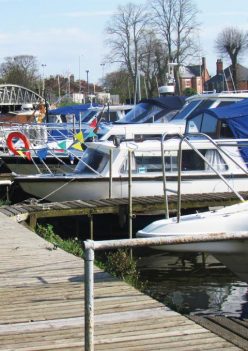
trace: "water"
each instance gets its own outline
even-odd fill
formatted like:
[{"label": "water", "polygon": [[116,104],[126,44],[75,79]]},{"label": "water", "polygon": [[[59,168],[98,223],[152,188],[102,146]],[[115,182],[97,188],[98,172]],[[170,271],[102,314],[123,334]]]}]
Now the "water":
[{"label": "water", "polygon": [[185,314],[196,315],[218,315],[248,318],[248,284],[239,280],[226,268],[211,255],[205,256],[205,267],[203,264],[202,255],[182,255],[163,253],[153,250],[140,250],[135,253],[138,260],[138,266],[142,280],[147,282],[148,293],[178,312]]}]

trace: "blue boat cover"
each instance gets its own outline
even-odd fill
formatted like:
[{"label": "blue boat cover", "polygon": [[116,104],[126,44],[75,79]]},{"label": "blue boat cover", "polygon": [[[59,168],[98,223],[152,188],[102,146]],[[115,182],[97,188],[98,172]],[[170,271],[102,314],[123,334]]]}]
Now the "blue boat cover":
[{"label": "blue boat cover", "polygon": [[[214,117],[219,120],[223,121],[228,125],[236,139],[248,139],[248,99],[244,99],[242,100],[231,104],[224,107],[219,107],[209,109],[205,109],[199,110],[187,118],[187,123],[193,118],[197,116],[205,113]],[[242,146],[240,149],[241,154],[247,165],[248,163],[248,147]]]},{"label": "blue boat cover", "polygon": [[91,107],[101,107],[102,105],[95,103],[88,103],[86,104],[82,104],[66,106],[60,107],[56,109],[51,110],[50,109],[48,113],[51,115],[61,115],[74,114],[77,120],[79,117],[80,112],[82,112],[90,108]]}]

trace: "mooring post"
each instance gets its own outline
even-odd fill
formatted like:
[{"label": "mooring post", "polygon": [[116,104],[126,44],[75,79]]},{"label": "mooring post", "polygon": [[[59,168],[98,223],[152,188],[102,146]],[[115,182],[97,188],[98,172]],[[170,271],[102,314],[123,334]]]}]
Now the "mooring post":
[{"label": "mooring post", "polygon": [[91,244],[91,240],[87,240],[85,244],[85,254],[84,258],[85,264],[85,277],[84,281],[85,291],[85,351],[94,351],[94,265],[93,267],[94,261],[94,251]]},{"label": "mooring post", "polygon": [[93,224],[93,216],[94,215],[90,214],[88,216],[90,224],[90,229],[89,227],[90,231],[90,239],[93,240],[94,239]]}]

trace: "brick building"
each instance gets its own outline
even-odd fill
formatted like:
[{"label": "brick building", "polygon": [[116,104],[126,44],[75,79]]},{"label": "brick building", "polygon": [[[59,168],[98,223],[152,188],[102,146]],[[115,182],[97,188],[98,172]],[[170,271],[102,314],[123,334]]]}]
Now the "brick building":
[{"label": "brick building", "polygon": [[186,88],[190,88],[193,89],[198,93],[202,93],[204,89],[205,84],[210,78],[209,72],[208,71],[206,67],[206,60],[203,56],[202,61],[202,63],[198,65],[192,65],[184,66],[180,67],[180,72],[179,76],[181,89],[182,93]]},{"label": "brick building", "polygon": [[234,84],[232,73],[232,66],[228,66],[227,68],[223,69],[223,63],[221,59],[217,59],[216,66],[216,75],[215,75],[205,82],[205,90],[210,91],[216,90],[216,92],[226,91],[241,90],[248,90],[248,69],[245,67],[239,64],[236,65],[237,85],[236,87]]}]

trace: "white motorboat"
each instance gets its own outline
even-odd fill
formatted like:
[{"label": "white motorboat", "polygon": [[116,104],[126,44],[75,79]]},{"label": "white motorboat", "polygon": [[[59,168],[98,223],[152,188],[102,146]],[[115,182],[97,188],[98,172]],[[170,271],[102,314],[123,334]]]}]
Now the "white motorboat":
[{"label": "white motorboat", "polygon": [[[155,221],[137,232],[136,238],[151,238],[160,237],[173,239],[177,239],[177,244],[169,244],[153,247],[159,250],[179,252],[207,252],[214,256],[244,281],[248,282],[248,239],[225,239],[225,233],[232,233],[247,232],[248,228],[247,220],[248,212],[248,202],[244,202],[234,205],[228,206],[218,210],[199,213],[181,216],[179,220],[175,217],[167,219],[163,219]],[[205,237],[204,241],[198,242],[184,242],[184,238],[189,237],[193,240],[204,235]],[[210,239],[221,233],[223,234],[223,239],[216,241]]]},{"label": "white motorboat", "polygon": [[[53,201],[62,201],[79,199],[84,200],[92,200],[108,198],[121,198],[128,197],[130,177],[132,181],[132,196],[143,196],[164,195],[163,163],[161,153],[161,141],[155,140],[146,140],[142,142],[124,141],[117,145],[109,141],[89,143],[74,171],[70,173],[54,175],[48,174],[38,175],[16,176],[15,181],[19,183],[24,191],[37,197]],[[231,140],[230,145],[225,142],[224,146],[220,148],[206,139],[192,139],[191,144],[198,150],[199,154],[186,142],[181,143],[181,138],[173,137],[163,142],[166,177],[166,187],[169,192],[176,193],[178,189],[178,150],[182,146],[182,165],[181,192],[186,194],[199,193],[224,192],[233,191],[233,187],[238,191],[247,190],[247,175],[246,166],[238,149],[238,141]],[[129,172],[129,164],[131,164],[131,172]],[[220,179],[220,171],[224,178]],[[232,159],[228,156],[232,153]]]}]

